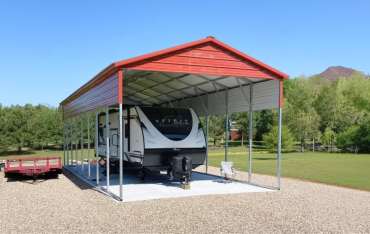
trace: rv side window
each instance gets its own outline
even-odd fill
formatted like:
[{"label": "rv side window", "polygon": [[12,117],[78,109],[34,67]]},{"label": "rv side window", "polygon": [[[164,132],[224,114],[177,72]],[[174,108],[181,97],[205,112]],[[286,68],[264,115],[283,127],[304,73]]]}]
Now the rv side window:
[{"label": "rv side window", "polygon": [[98,130],[98,144],[101,145],[105,145],[106,143],[104,135],[105,127],[104,129],[103,125],[99,125]]},{"label": "rv side window", "polygon": [[125,124],[125,138],[128,138],[129,136],[129,126],[127,122]]},{"label": "rv side window", "polygon": [[183,140],[188,136],[191,131],[193,122],[192,121],[192,117],[191,113],[189,109],[165,108],[142,107],[144,113],[147,117],[158,130],[164,135],[168,138],[172,140]]}]

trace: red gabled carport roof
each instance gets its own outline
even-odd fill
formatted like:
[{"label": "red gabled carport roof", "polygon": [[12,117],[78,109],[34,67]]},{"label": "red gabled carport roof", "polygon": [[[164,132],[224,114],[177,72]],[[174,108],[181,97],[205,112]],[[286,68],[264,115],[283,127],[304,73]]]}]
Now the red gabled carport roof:
[{"label": "red gabled carport roof", "polygon": [[253,63],[262,69],[267,71],[275,76],[280,79],[287,79],[288,75],[244,53],[237,50],[218,40],[211,36],[209,37],[177,46],[161,50],[132,58],[123,60],[113,63],[107,67],[99,73],[84,85],[77,90],[64,100],[60,103],[63,105],[76,98],[85,92],[101,82],[119,70],[123,68],[129,67],[135,64],[143,63],[148,60],[148,61],[157,57],[159,57],[179,51],[209,43],[213,44],[217,46],[238,56],[242,60]]}]

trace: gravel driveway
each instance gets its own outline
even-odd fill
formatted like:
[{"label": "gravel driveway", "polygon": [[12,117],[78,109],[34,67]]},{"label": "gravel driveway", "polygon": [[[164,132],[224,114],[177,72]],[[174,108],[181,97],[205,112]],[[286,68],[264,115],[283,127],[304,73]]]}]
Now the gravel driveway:
[{"label": "gravel driveway", "polygon": [[[0,171],[0,233],[125,233],[205,233],[226,232],[239,233],[244,232],[263,233],[270,232],[279,233],[314,232],[370,233],[370,192],[361,191],[290,179],[282,179],[283,190],[275,192],[239,194],[235,195],[218,195],[122,203],[116,202],[109,198],[78,183],[73,182],[62,174],[58,179],[51,179],[33,184],[29,181],[22,181],[8,182]],[[272,182],[274,178],[267,176],[254,175],[254,179]],[[239,174],[241,178],[246,174]]]}]

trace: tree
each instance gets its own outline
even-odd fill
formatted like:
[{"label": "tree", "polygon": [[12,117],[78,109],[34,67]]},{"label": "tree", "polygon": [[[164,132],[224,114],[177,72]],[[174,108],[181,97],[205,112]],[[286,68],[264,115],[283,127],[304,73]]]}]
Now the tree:
[{"label": "tree", "polygon": [[241,112],[239,113],[233,113],[231,117],[232,121],[235,122],[235,127],[240,130],[242,139],[242,145],[246,138],[247,139],[248,139],[249,127],[249,113],[245,112]]},{"label": "tree", "polygon": [[305,144],[305,140],[309,138],[310,139],[316,138],[319,134],[320,118],[315,109],[314,106],[315,99],[317,95],[314,88],[306,78],[298,78],[287,82],[285,90],[286,92],[285,109],[285,122],[289,127],[296,138],[300,141],[301,145],[301,150],[303,153]]},{"label": "tree", "polygon": [[367,96],[370,91],[369,80],[360,74],[355,73],[352,77],[341,78],[334,82],[332,82],[321,87],[317,98],[314,104],[314,106],[321,119],[320,129],[323,133],[328,126],[336,133],[344,132],[350,126],[358,124],[369,111],[370,109],[365,109],[368,104],[370,108],[370,97]]},{"label": "tree", "polygon": [[335,144],[336,140],[336,133],[329,127],[327,127],[324,132],[321,138],[322,143],[326,145],[329,153],[329,151],[333,151],[333,145]]},{"label": "tree", "polygon": [[355,74],[350,80],[343,80],[341,81],[345,84],[347,88],[343,92],[348,98],[348,99],[358,111],[365,111],[370,114],[370,80],[363,75],[359,74]]},{"label": "tree", "polygon": [[360,125],[356,126],[352,126],[350,127],[346,130],[338,135],[337,140],[337,146],[346,151],[359,152],[370,152],[370,118],[366,118]]},{"label": "tree", "polygon": [[1,103],[0,106],[0,153],[6,151],[8,148],[9,142],[8,144],[8,139],[6,125],[6,109],[2,107]]},{"label": "tree", "polygon": [[18,106],[13,106],[9,108],[6,108],[6,118],[5,122],[6,126],[6,134],[8,141],[9,146],[15,147],[19,153],[22,151],[22,147],[29,146],[31,145],[33,134],[32,129],[30,124],[30,120],[33,116],[32,105],[25,105],[24,107]]},{"label": "tree", "polygon": [[60,144],[62,141],[62,117],[60,111],[57,109],[42,105],[34,106],[28,104],[24,106],[18,106],[3,107],[0,105],[0,151],[3,151],[11,149],[15,149],[20,153],[24,147],[36,148],[38,147],[42,148],[45,146],[52,144]]},{"label": "tree", "polygon": [[224,138],[225,126],[225,117],[223,116],[210,116],[209,119],[209,135],[212,139],[213,137],[214,145],[216,145],[218,139],[219,140],[220,140]]},{"label": "tree", "polygon": [[57,109],[41,105],[39,105],[34,108],[34,117],[30,120],[34,135],[33,134],[32,142],[33,146],[43,148],[51,144],[55,144],[56,145],[62,142],[62,137],[63,132],[62,125],[62,117],[60,111]]},{"label": "tree", "polygon": [[[274,152],[278,151],[277,150],[278,138],[278,128],[279,127],[275,126],[271,129],[271,131],[263,135],[263,140],[266,147],[268,149]],[[293,149],[294,143],[294,138],[290,131],[288,127],[283,125],[282,128],[282,149],[285,151],[290,151]]]},{"label": "tree", "polygon": [[263,139],[263,135],[271,131],[273,124],[274,120],[278,119],[277,118],[277,115],[273,115],[275,114],[270,110],[261,110],[263,111],[255,112],[253,113],[255,118],[253,119],[255,119],[254,124],[255,122],[255,127],[256,131],[254,139],[257,141],[261,141]]},{"label": "tree", "polygon": [[345,131],[340,133],[337,138],[337,146],[342,149],[346,151],[352,151],[357,153],[358,151],[357,139],[356,139],[358,134],[359,128],[358,126],[352,126],[345,130]]}]

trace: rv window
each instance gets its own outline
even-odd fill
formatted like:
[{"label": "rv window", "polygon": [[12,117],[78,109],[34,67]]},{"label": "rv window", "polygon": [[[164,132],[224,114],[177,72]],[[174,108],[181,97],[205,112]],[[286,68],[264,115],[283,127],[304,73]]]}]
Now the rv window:
[{"label": "rv window", "polygon": [[106,143],[104,135],[105,128],[100,126],[98,128],[98,144],[101,145],[105,145]]},{"label": "rv window", "polygon": [[164,135],[168,138],[172,140],[176,140],[176,141],[185,139],[189,134],[192,128],[192,117],[191,113],[189,109],[165,108],[142,107],[143,112],[156,128]]},{"label": "rv window", "polygon": [[119,140],[119,135],[117,134],[113,134],[112,136],[112,140],[111,145],[116,146],[118,146]]},{"label": "rv window", "polygon": [[127,122],[125,124],[125,138],[128,138],[129,134],[129,126]]}]

